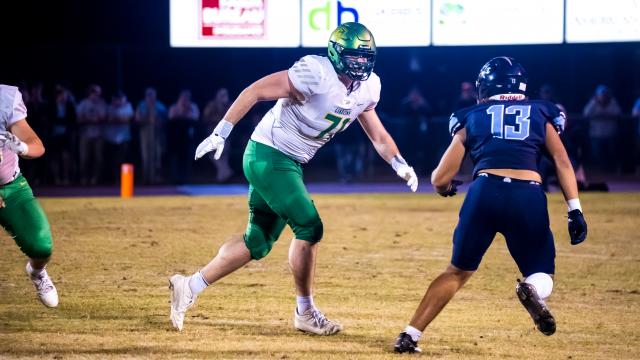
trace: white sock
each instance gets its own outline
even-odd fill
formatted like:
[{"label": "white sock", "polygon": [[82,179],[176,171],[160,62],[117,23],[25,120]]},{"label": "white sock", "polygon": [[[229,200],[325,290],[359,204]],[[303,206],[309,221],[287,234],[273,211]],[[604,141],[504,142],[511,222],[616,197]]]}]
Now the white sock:
[{"label": "white sock", "polygon": [[553,280],[549,274],[539,272],[541,273],[535,273],[525,278],[525,282],[530,284],[534,286],[540,299],[544,300],[549,297],[552,291],[553,287]]},{"label": "white sock", "polygon": [[297,309],[298,313],[298,314],[302,314],[309,309],[311,309],[315,308],[315,307],[312,295],[307,296],[296,296]]},{"label": "white sock", "polygon": [[45,268],[46,266],[40,269],[37,269],[33,268],[30,262],[28,262],[27,267],[28,271],[31,276],[37,276],[41,274]]},{"label": "white sock", "polygon": [[209,285],[200,272],[195,272],[189,279],[189,286],[193,294],[197,296],[200,293],[209,286]]},{"label": "white sock", "polygon": [[404,332],[411,336],[412,340],[416,342],[419,340],[422,334],[423,333],[419,330],[409,325],[408,324],[405,328]]}]

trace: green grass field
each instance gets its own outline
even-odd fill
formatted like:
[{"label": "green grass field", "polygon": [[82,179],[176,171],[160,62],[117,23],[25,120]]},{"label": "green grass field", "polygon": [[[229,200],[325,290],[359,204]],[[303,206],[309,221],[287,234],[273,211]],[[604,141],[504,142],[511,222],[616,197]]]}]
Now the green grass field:
[{"label": "green grass field", "polygon": [[[319,251],[315,301],[323,311],[344,324],[345,332],[333,337],[308,336],[293,330],[294,289],[286,258],[291,232],[287,229],[268,258],[254,262],[208,289],[188,313],[183,333],[172,330],[169,318],[169,295],[167,278],[175,272],[192,273],[208,261],[230,234],[242,232],[247,222],[245,197],[160,197],[123,200],[110,198],[72,199],[45,199],[41,201],[51,220],[55,239],[55,253],[49,270],[60,292],[60,307],[48,310],[39,303],[24,271],[25,259],[8,235],[0,235],[0,358],[233,358],[321,359],[400,358],[391,352],[395,337],[407,323],[430,281],[448,264],[451,248],[451,238],[462,196],[447,200],[433,195],[376,195],[314,196],[325,225],[325,235]],[[535,330],[529,317],[514,295],[515,281],[519,275],[501,236],[496,239],[479,270],[430,327],[421,342],[425,357],[450,359],[521,358],[542,359],[639,359],[640,351],[640,194],[586,194],[581,197],[590,228],[587,243],[571,248],[566,229],[566,209],[558,193],[550,197],[550,214],[557,247],[557,266],[554,293],[548,302],[559,324],[557,334],[547,338]]]}]

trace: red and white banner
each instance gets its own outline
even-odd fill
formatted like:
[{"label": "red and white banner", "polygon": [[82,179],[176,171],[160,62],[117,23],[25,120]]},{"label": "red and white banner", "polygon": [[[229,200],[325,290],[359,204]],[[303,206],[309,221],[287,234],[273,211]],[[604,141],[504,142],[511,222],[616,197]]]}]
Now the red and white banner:
[{"label": "red and white banner", "polygon": [[233,38],[246,38],[261,39],[265,37],[267,30],[266,25],[267,13],[268,9],[267,4],[267,0],[201,0],[200,12],[201,28],[201,36],[204,38],[216,39]]},{"label": "red and white banner", "polygon": [[297,47],[300,43],[300,0],[170,0],[170,39],[172,47]]}]

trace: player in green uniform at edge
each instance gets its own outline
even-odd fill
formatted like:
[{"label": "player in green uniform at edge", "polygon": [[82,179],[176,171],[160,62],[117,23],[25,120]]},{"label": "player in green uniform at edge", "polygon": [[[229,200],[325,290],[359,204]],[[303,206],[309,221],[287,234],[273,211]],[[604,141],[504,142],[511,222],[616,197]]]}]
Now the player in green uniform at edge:
[{"label": "player in green uniform at edge", "polygon": [[200,158],[209,152],[215,151],[215,159],[219,158],[232,128],[259,101],[277,100],[255,129],[244,153],[243,168],[250,185],[248,197],[249,209],[249,221],[245,234],[234,236],[221,246],[217,255],[203,268],[191,276],[175,275],[170,278],[171,296],[171,319],[174,327],[182,330],[185,313],[204,289],[253,260],[259,260],[267,255],[287,224],[291,227],[295,235],[289,250],[289,264],[294,277],[297,307],[294,312],[294,327],[302,331],[322,335],[332,335],[342,330],[342,324],[328,319],[313,305],[312,290],[318,244],[323,234],[323,224],[303,182],[302,165],[308,162],[319,148],[357,119],[381,157],[388,162],[413,191],[417,190],[418,180],[414,171],[401,156],[394,141],[385,129],[375,110],[380,94],[380,79],[373,71],[376,55],[376,46],[372,33],[360,23],[344,23],[334,30],[330,37],[327,56],[304,56],[288,70],[277,72],[260,79],[242,91],[211,135],[197,147],[195,158]]},{"label": "player in green uniform at edge", "polygon": [[0,224],[13,238],[23,253],[30,258],[26,266],[26,271],[34,285],[40,301],[47,307],[55,307],[59,304],[57,291],[45,268],[52,253],[52,238],[48,221],[44,212],[35,198],[27,181],[20,172],[19,165],[19,156],[28,159],[38,158],[44,154],[44,146],[39,138],[26,121],[27,111],[20,92],[16,86],[0,85],[0,220]]}]

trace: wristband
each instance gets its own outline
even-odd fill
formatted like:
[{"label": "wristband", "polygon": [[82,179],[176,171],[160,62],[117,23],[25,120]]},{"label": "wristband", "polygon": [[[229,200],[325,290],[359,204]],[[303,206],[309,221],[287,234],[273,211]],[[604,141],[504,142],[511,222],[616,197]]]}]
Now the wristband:
[{"label": "wristband", "polygon": [[23,156],[27,155],[28,151],[28,145],[25,143],[21,141],[20,142],[17,149],[18,156],[19,155]]},{"label": "wristband", "polygon": [[582,213],[582,210],[580,202],[578,198],[574,198],[576,199],[571,199],[567,201],[568,209],[568,211],[572,211],[576,209],[580,210]]},{"label": "wristband", "polygon": [[391,159],[391,165],[395,172],[396,171],[397,172],[399,167],[403,165],[407,166],[407,164],[404,158],[399,154],[398,154]]},{"label": "wristband", "polygon": [[213,130],[213,134],[221,137],[222,138],[226,140],[234,126],[231,122],[229,122],[224,119],[222,119]]}]

